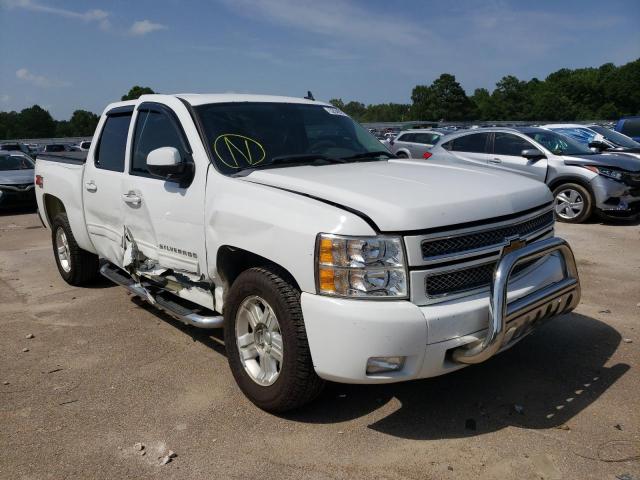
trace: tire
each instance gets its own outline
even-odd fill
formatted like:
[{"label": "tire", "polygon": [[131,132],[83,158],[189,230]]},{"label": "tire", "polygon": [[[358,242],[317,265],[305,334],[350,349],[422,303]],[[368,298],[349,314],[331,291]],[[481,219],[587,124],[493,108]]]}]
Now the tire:
[{"label": "tire", "polygon": [[594,203],[593,197],[589,190],[581,185],[576,183],[565,183],[556,187],[553,192],[554,200],[554,207],[556,219],[561,222],[578,224],[585,221],[592,215]]},{"label": "tire", "polygon": [[406,159],[410,157],[404,152],[399,152],[395,155],[399,158],[401,158]]},{"label": "tire", "polygon": [[[59,213],[54,218],[52,222],[52,243],[54,255],[59,272],[63,279],[69,284],[75,286],[82,286],[90,284],[97,278],[98,274],[99,260],[97,255],[86,251],[80,248],[77,243],[70,227],[66,213]],[[62,247],[65,251],[58,250]]]},{"label": "tire", "polygon": [[[313,367],[300,302],[300,293],[280,270],[274,267],[248,269],[240,275],[233,284],[225,303],[224,313],[225,319],[224,337],[230,369],[240,389],[256,406],[266,411],[280,413],[300,407],[312,401],[322,390],[325,382],[317,376]],[[276,329],[272,318],[251,328],[244,329],[251,322],[246,319],[255,318],[248,314],[248,310],[257,311],[263,320],[269,307],[275,316]],[[278,373],[261,376],[262,370],[268,371],[267,365],[272,365]],[[278,357],[274,347],[280,342],[280,362],[274,359]]]}]

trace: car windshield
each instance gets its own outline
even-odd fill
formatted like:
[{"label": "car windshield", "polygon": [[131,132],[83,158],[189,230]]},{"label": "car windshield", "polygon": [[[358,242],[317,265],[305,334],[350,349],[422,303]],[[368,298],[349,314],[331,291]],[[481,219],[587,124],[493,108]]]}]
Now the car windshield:
[{"label": "car windshield", "polygon": [[217,166],[224,173],[231,174],[240,170],[266,168],[277,165],[288,166],[307,164],[315,160],[342,162],[387,158],[391,155],[373,135],[336,107],[309,104],[253,102],[207,104],[195,107]]},{"label": "car windshield", "polygon": [[588,147],[567,136],[551,131],[535,131],[531,132],[525,132],[526,135],[542,145],[551,152],[556,155],[590,155],[595,153],[588,148]]},{"label": "car windshield", "polygon": [[602,135],[606,139],[610,141],[615,144],[625,148],[640,148],[640,143],[635,141],[627,136],[605,127],[596,125],[588,127],[592,130]]},{"label": "car windshield", "polygon": [[0,171],[21,170],[33,169],[34,167],[33,163],[27,158],[23,156],[13,155],[0,155]]}]

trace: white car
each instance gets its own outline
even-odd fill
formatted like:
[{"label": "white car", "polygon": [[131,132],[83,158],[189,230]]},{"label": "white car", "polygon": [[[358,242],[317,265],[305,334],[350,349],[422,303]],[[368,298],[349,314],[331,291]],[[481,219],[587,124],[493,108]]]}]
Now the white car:
[{"label": "white car", "polygon": [[430,149],[435,145],[444,134],[439,131],[420,129],[408,130],[400,132],[396,137],[388,141],[388,149],[399,158],[418,158],[427,159],[431,157]]},{"label": "white car", "polygon": [[[44,223],[51,229],[54,255],[61,276],[71,285],[84,285],[95,279],[102,258],[102,274],[189,325],[206,328],[223,328],[228,360],[237,383],[251,401],[268,411],[285,411],[312,401],[327,380],[352,383],[388,383],[441,375],[487,359],[517,342],[543,321],[574,309],[580,299],[580,286],[572,252],[565,241],[555,237],[551,194],[545,185],[521,176],[475,168],[393,158],[370,133],[333,105],[305,99],[251,95],[187,95],[143,95],[137,100],[110,104],[101,116],[86,162],[77,154],[41,156],[36,165],[37,202]],[[96,313],[109,305],[95,304]]]}]

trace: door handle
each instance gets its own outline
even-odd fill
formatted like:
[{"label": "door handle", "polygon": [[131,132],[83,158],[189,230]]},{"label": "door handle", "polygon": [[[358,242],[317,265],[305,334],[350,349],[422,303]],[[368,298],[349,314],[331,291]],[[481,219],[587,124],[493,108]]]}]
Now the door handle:
[{"label": "door handle", "polygon": [[121,195],[125,203],[135,206],[140,205],[140,204],[142,200],[135,192],[131,191],[130,191],[125,194]]},{"label": "door handle", "polygon": [[90,192],[96,192],[97,190],[97,185],[93,182],[95,181],[89,181],[91,182],[86,182],[85,185],[86,190]]},{"label": "door handle", "polygon": [[489,163],[498,164],[502,163],[502,160],[499,158],[494,158],[492,159],[488,159]]}]

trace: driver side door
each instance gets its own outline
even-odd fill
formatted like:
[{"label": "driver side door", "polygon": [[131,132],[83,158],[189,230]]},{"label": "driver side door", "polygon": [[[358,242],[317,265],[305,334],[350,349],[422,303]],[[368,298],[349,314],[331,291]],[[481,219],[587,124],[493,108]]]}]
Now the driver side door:
[{"label": "driver side door", "polygon": [[529,149],[540,149],[524,138],[514,134],[505,132],[494,132],[493,152],[489,157],[489,163],[498,168],[523,175],[544,182],[546,178],[548,162],[546,158],[531,160],[522,156],[521,151]]},{"label": "driver side door", "polygon": [[[199,275],[206,271],[206,257],[204,235],[204,213],[206,168],[198,168],[194,165],[195,173],[190,185],[182,185],[177,181],[152,175],[147,167],[147,158],[150,152],[160,147],[172,147],[177,149],[183,162],[194,162],[190,142],[180,122],[189,118],[184,106],[178,103],[172,108],[167,105],[153,102],[144,102],[138,106],[134,120],[134,128],[130,150],[128,170],[123,183],[124,232],[130,236],[125,243],[134,244],[141,255],[135,261],[145,261],[156,268],[170,269]],[[179,120],[177,111],[183,108],[181,112],[185,117]]]}]

